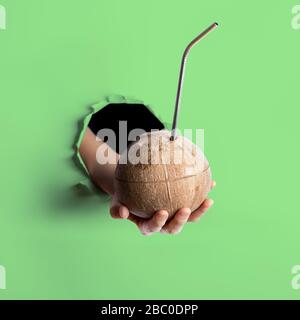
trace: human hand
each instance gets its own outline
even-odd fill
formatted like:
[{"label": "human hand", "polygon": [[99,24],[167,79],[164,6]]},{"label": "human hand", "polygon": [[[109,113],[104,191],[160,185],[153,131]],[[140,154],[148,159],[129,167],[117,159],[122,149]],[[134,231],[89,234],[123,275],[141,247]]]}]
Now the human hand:
[{"label": "human hand", "polygon": [[[167,221],[168,217],[168,212],[164,210],[157,211],[152,218],[148,219],[141,218],[136,216],[129,212],[128,208],[120,203],[116,197],[117,196],[113,196],[111,203],[110,211],[112,218],[117,219],[127,219],[135,223],[143,235],[150,235],[157,232],[172,234],[176,234],[180,233],[184,226],[188,222],[194,222],[198,221],[201,216],[213,205],[213,200],[209,199],[204,200],[204,201],[198,209],[193,212],[188,208],[183,208],[177,211],[173,218],[169,221]],[[212,180],[211,189],[217,184]]]}]

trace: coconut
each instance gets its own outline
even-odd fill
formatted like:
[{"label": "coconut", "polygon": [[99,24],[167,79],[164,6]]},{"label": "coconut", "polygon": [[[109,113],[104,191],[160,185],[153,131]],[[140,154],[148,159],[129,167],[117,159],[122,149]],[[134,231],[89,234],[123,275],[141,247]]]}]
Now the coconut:
[{"label": "coconut", "polygon": [[169,219],[181,208],[189,208],[193,211],[197,209],[206,198],[211,186],[211,173],[209,165],[202,151],[188,139],[182,136],[178,136],[174,141],[170,140],[171,133],[166,130],[145,133],[140,136],[138,141],[131,145],[129,149],[121,155],[115,173],[115,191],[119,201],[127,207],[131,213],[143,218],[151,218],[153,214],[159,210],[166,210],[169,214]]}]

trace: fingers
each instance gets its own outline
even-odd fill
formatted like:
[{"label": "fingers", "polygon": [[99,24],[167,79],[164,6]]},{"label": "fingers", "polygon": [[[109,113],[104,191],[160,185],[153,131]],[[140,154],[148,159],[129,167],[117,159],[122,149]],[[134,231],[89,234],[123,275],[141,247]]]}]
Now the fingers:
[{"label": "fingers", "polygon": [[[209,199],[206,199],[197,210],[192,213],[189,208],[183,208],[178,211],[175,215],[172,220],[167,223],[168,217],[168,212],[164,210],[158,211],[154,215],[151,219],[143,219],[136,216],[130,213],[127,207],[118,202],[118,201],[114,196],[111,203],[110,213],[113,219],[128,219],[136,224],[143,235],[150,235],[156,232],[168,233],[173,234],[178,234],[182,229],[186,222],[196,222],[213,204],[213,200]],[[216,182],[212,180],[211,185],[211,190],[216,186]]]},{"label": "fingers", "polygon": [[[214,203],[212,199],[206,199],[197,210],[194,211],[190,216],[188,220],[190,222],[194,222],[198,221],[201,216],[210,208],[213,204]],[[216,185],[216,181],[212,181],[211,184],[211,191]]]},{"label": "fingers", "polygon": [[117,219],[127,219],[129,216],[129,211],[126,207],[119,203],[115,197],[113,197],[111,204],[110,213],[112,217],[112,218]]},{"label": "fingers", "polygon": [[127,219],[129,215],[129,211],[128,210],[125,206],[120,205],[118,206],[111,207],[110,211],[112,218],[117,219]]},{"label": "fingers", "polygon": [[210,208],[213,204],[214,203],[212,199],[206,199],[197,210],[194,211],[190,216],[188,221],[191,222],[196,222],[200,217],[201,216]]},{"label": "fingers", "polygon": [[137,221],[137,225],[143,235],[150,235],[156,232],[159,232],[165,224],[168,218],[168,212],[164,210],[163,210],[156,212],[152,218],[148,220],[140,219]]},{"label": "fingers", "polygon": [[177,212],[171,221],[162,228],[161,232],[163,233],[178,234],[182,229],[184,225],[188,220],[190,216],[191,212],[192,211],[188,208],[182,208]]}]

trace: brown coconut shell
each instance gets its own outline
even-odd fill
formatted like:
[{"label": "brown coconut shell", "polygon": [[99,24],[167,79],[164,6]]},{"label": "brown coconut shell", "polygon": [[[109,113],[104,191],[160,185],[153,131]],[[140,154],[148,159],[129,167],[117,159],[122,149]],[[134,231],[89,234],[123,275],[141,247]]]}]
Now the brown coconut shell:
[{"label": "brown coconut shell", "polygon": [[211,186],[211,173],[208,162],[200,149],[189,140],[181,136],[177,137],[176,141],[170,141],[170,132],[165,130],[142,134],[140,140],[132,145],[127,153],[122,153],[115,172],[115,190],[119,201],[127,207],[129,211],[138,216],[144,218],[151,218],[155,212],[163,209],[169,212],[169,219],[181,208],[187,207],[193,211],[197,209],[206,198]]}]

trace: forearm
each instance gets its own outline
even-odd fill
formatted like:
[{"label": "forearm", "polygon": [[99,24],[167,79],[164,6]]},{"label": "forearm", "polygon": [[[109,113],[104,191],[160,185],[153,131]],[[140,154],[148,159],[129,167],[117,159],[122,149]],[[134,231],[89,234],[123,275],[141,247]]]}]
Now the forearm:
[{"label": "forearm", "polygon": [[[89,172],[91,178],[96,185],[100,188],[107,193],[111,195],[114,193],[114,175],[119,155],[115,152],[104,142],[100,139],[96,137],[92,131],[88,127],[87,129],[79,149],[80,154]],[[107,152],[105,158],[102,155],[104,149]]]}]

